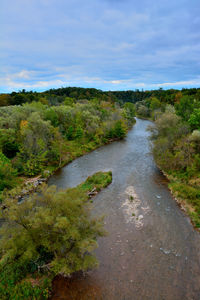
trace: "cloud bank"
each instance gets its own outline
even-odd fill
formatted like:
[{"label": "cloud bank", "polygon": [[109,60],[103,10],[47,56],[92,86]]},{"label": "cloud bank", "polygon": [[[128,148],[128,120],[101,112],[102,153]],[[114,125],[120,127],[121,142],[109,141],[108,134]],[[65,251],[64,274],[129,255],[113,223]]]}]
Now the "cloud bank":
[{"label": "cloud bank", "polygon": [[131,89],[141,88],[148,89],[163,87],[163,88],[200,87],[200,21],[199,12],[200,6],[199,1],[179,0],[175,2],[163,0],[159,1],[151,0],[132,1],[106,0],[28,0],[8,1],[2,0],[1,6],[0,19],[1,30],[0,35],[0,57],[1,61],[0,78],[0,92],[23,89],[44,90],[51,87],[70,86],[97,87],[104,90]]}]

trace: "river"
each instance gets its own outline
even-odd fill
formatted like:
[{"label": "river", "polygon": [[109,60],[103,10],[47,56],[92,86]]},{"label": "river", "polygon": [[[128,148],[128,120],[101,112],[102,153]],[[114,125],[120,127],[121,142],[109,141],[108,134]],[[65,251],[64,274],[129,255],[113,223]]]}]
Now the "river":
[{"label": "river", "polygon": [[93,300],[180,300],[200,300],[200,235],[193,228],[187,216],[180,210],[167,187],[167,182],[156,166],[150,151],[148,138],[149,134],[146,130],[150,122],[145,120],[137,119],[135,126],[130,130],[125,140],[116,142],[102,147],[88,154],[77,159],[59,171],[49,180],[49,184],[53,184],[63,188],[75,186],[97,171],[111,170],[113,174],[113,183],[94,198],[94,214],[105,215],[105,227],[109,234],[103,238],[99,239],[99,246],[96,252],[100,264],[98,269],[88,272],[85,277],[77,277],[70,280],[60,278],[54,279],[52,299]]}]

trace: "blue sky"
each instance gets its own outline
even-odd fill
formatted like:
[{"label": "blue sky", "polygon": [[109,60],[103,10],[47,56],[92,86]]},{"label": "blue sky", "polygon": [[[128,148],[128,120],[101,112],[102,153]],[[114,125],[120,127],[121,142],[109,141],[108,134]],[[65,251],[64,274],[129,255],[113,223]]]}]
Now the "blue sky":
[{"label": "blue sky", "polygon": [[70,86],[95,87],[105,90],[149,89],[166,88],[200,87],[200,4],[199,0],[88,0],[1,0],[0,9],[0,92],[8,92],[21,89],[34,90],[45,90],[53,87]]}]

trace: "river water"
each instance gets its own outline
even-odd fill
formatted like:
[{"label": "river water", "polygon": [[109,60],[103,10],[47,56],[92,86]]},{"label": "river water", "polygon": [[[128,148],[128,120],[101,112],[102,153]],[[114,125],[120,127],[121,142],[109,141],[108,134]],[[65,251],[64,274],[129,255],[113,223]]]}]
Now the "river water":
[{"label": "river water", "polygon": [[126,139],[102,147],[84,156],[77,159],[59,171],[49,180],[49,184],[53,184],[63,188],[75,186],[97,171],[104,171],[111,170],[113,174],[113,181],[111,185],[97,195],[94,199],[94,214],[105,215],[105,227],[109,234],[103,238],[99,239],[99,246],[96,252],[100,264],[98,269],[88,272],[85,277],[76,277],[69,280],[58,278],[54,279],[52,299],[95,300],[172,300],[183,299],[200,300],[200,235],[193,228],[187,216],[180,210],[167,187],[167,182],[156,166],[150,151],[147,128],[150,123],[149,121],[137,119],[136,125],[130,130]]}]

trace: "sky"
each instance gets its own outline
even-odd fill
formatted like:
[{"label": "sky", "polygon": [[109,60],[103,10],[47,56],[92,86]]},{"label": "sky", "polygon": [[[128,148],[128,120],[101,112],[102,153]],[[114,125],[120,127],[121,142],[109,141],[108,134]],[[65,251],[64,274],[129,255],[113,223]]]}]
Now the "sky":
[{"label": "sky", "polygon": [[41,91],[53,88],[71,86],[92,87],[104,90],[120,90],[181,88],[200,87],[200,0],[194,0],[8,0],[0,0],[0,93],[16,91],[23,89]]}]

